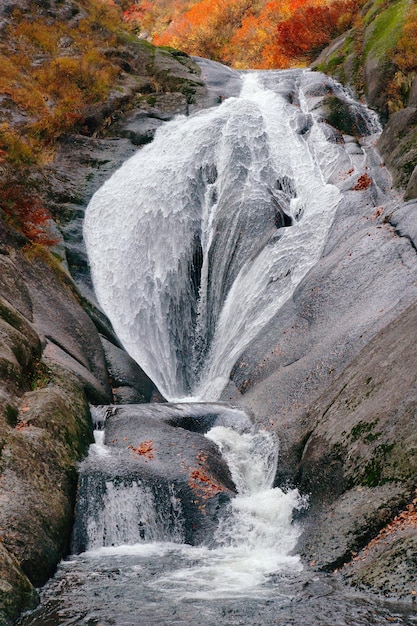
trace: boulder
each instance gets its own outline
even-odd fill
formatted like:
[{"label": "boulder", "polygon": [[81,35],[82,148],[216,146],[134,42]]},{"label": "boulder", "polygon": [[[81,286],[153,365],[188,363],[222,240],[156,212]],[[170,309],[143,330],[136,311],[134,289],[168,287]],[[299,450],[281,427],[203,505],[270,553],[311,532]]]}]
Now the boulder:
[{"label": "boulder", "polygon": [[22,570],[16,558],[11,554],[7,550],[1,542],[0,544],[0,623],[4,625],[12,624],[23,610],[33,609],[36,605],[38,601],[38,593]]},{"label": "boulder", "polygon": [[82,463],[72,550],[77,552],[109,545],[147,541],[174,541],[197,545],[202,544],[209,545],[227,504],[236,491],[229,469],[216,445],[202,434],[215,425],[239,422],[240,428],[247,429],[251,422],[242,411],[228,407],[200,404],[174,405],[167,404],[109,407],[105,433],[105,450],[98,454],[92,454]]},{"label": "boulder", "polygon": [[111,384],[112,388],[112,392],[115,404],[135,404],[149,402],[165,401],[161,395],[152,381],[132,358],[121,348],[107,340],[105,337],[101,337],[103,347]]}]

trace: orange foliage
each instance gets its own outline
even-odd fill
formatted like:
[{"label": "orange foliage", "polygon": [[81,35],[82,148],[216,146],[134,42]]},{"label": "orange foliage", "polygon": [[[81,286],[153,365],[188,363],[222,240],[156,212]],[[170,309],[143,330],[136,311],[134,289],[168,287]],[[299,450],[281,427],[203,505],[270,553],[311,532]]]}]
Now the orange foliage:
[{"label": "orange foliage", "polygon": [[128,446],[128,449],[135,454],[139,456],[143,456],[147,459],[154,459],[154,445],[153,441],[145,441],[135,447],[133,446]]},{"label": "orange foliage", "polygon": [[189,485],[193,490],[203,501],[213,497],[219,493],[224,491],[223,487],[215,482],[208,476],[204,470],[197,468],[193,468],[195,469],[191,469],[190,474]]},{"label": "orange foliage", "polygon": [[21,175],[20,180],[10,175],[4,182],[0,189],[0,208],[4,211],[7,221],[13,226],[19,229],[31,242],[47,246],[52,246],[57,243],[57,239],[50,235],[48,226],[52,217],[48,211],[44,206],[39,196],[29,182],[25,182],[24,176]]},{"label": "orange foliage", "polygon": [[258,0],[254,2],[247,0],[199,0],[192,2],[178,0],[172,4],[162,0],[152,3],[146,1],[132,6],[124,15],[129,21],[137,19],[139,26],[158,45],[169,45],[183,50],[189,53],[212,58],[238,68],[254,68],[267,69],[277,67],[286,67],[308,61],[312,57],[336,35],[349,26],[363,0]]},{"label": "orange foliage", "polygon": [[358,191],[364,190],[368,188],[369,188],[372,183],[372,179],[370,178],[368,174],[364,173],[358,179],[356,183],[353,188],[353,190]]},{"label": "orange foliage", "polygon": [[[208,456],[201,451],[196,454],[196,460],[199,467],[189,467],[183,459],[182,464],[188,473],[189,475],[189,486],[198,497],[204,502],[209,499],[226,490],[222,485],[217,483],[209,475],[210,471],[207,467],[206,461],[207,461]],[[205,504],[202,504],[199,508],[204,512]]]},{"label": "orange foliage", "polygon": [[171,23],[169,27],[160,35],[155,36],[154,43],[158,45],[168,45],[182,49],[189,53],[207,57],[217,60],[223,60],[224,54],[224,48],[228,45],[235,30],[239,28],[246,13],[253,10],[252,4],[246,0],[202,0],[195,4],[179,18]]},{"label": "orange foliage", "polygon": [[329,4],[320,4],[309,6],[300,7],[286,20],[277,25],[276,56],[280,61],[284,58],[290,61],[307,59],[311,60],[335,37],[346,29],[350,25],[359,6],[359,2],[355,0],[337,0]]},{"label": "orange foliage", "polygon": [[[248,67],[266,69],[272,67],[270,50],[273,43],[275,31],[279,22],[290,15],[292,0],[286,2],[275,1],[267,2],[258,13],[253,13],[244,17],[239,28],[234,33],[229,44],[224,50],[223,60],[234,66],[239,68]],[[308,0],[300,0],[302,3]]]}]

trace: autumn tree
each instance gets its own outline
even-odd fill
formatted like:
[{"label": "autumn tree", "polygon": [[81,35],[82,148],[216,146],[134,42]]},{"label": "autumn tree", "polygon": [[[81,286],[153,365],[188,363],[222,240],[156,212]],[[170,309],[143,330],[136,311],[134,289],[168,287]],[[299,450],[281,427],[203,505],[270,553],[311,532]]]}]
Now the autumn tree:
[{"label": "autumn tree", "polygon": [[286,58],[289,62],[308,62],[315,58],[320,51],[336,36],[348,28],[360,4],[357,0],[337,0],[329,4],[318,4],[311,6],[300,7],[287,19],[278,24],[276,30],[275,53],[276,65]]},{"label": "autumn tree", "polygon": [[207,57],[220,61],[224,61],[224,53],[235,31],[240,27],[245,16],[248,12],[252,12],[254,3],[247,0],[202,0],[195,4],[183,15],[175,21],[160,35],[154,38],[154,43],[158,45],[168,45],[182,49],[189,53]]},{"label": "autumn tree", "polygon": [[178,0],[171,2],[165,0],[143,1],[133,5],[125,14],[126,20],[137,20],[139,29],[157,45],[168,45],[196,55],[208,57],[228,64],[237,68],[255,68],[266,69],[290,66],[308,62],[335,36],[347,28],[363,0],[266,0]]}]

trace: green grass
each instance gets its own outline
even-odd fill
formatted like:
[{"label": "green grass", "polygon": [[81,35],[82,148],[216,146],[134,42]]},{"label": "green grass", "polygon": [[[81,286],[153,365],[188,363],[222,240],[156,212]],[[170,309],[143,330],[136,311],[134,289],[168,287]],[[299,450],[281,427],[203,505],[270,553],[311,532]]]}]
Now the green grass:
[{"label": "green grass", "polygon": [[374,19],[370,25],[366,28],[364,39],[363,59],[370,55],[375,58],[380,59],[381,57],[388,56],[390,51],[395,49],[397,43],[402,33],[408,10],[411,5],[411,0],[400,0],[390,6]]}]

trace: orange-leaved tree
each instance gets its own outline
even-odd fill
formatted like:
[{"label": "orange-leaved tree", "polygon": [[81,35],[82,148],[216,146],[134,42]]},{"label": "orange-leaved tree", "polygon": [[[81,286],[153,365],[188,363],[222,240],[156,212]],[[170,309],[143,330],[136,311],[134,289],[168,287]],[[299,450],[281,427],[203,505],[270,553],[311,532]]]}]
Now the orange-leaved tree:
[{"label": "orange-leaved tree", "polygon": [[30,178],[30,174],[26,178],[22,176],[22,171],[18,172],[13,171],[12,168],[5,167],[3,172],[2,183],[0,190],[0,210],[2,211],[7,223],[21,232],[33,243],[40,244],[46,246],[54,246],[58,240],[50,229],[52,216],[44,205],[36,189],[36,185]]},{"label": "orange-leaved tree", "polygon": [[251,68],[268,69],[277,67],[275,51],[276,47],[275,36],[276,30],[279,24],[290,17],[302,5],[311,4],[312,0],[273,0],[268,2],[258,3],[257,10],[245,16],[240,26],[234,33],[229,44],[223,51],[223,61],[238,68]]},{"label": "orange-leaved tree", "polygon": [[221,62],[224,58],[224,52],[234,33],[240,26],[245,15],[252,12],[254,3],[247,0],[202,0],[195,4],[179,18],[173,21],[165,31],[154,38],[154,44],[159,45],[168,45],[179,48],[189,53],[208,57]]},{"label": "orange-leaved tree", "polygon": [[330,3],[307,3],[311,6],[299,7],[290,17],[277,25],[275,45],[275,59],[276,65],[282,65],[286,58],[288,65],[296,63],[304,63],[310,61],[335,37],[348,28],[361,4],[361,0],[336,0]]},{"label": "orange-leaved tree", "polygon": [[308,62],[336,35],[348,28],[355,14],[365,0],[233,0],[177,0],[171,3],[166,0],[157,0],[152,3],[144,0],[134,6],[126,15],[128,19],[136,15],[141,31],[158,45],[170,45],[189,53],[212,58],[238,68],[262,68],[287,67]]}]

